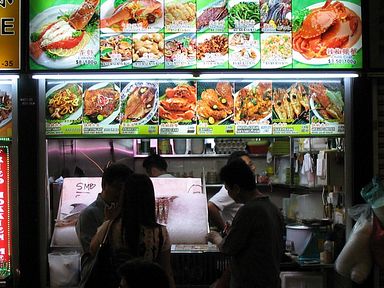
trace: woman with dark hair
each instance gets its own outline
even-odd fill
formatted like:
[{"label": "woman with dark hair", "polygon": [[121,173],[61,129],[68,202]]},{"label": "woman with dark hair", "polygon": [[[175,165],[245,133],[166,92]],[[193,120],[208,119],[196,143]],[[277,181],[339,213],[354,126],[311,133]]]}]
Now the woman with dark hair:
[{"label": "woman with dark hair", "polygon": [[92,239],[90,248],[92,253],[96,254],[98,248],[106,232],[109,225],[111,225],[108,239],[111,246],[111,252],[116,274],[116,283],[111,283],[111,287],[117,287],[120,280],[117,273],[117,268],[122,264],[128,260],[136,258],[141,258],[148,261],[157,262],[166,272],[169,278],[170,283],[170,287],[175,287],[170,263],[170,242],[168,232],[165,226],[160,225],[156,222],[155,207],[155,199],[153,183],[149,177],[143,174],[138,174],[134,173],[127,179],[123,193],[121,193],[120,208],[119,216],[114,219],[105,221],[98,229],[97,234]]}]

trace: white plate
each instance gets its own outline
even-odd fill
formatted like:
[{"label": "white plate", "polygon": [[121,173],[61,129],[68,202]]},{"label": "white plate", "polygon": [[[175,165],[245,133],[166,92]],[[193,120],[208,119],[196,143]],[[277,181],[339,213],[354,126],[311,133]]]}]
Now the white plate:
[{"label": "white plate", "polygon": [[[235,93],[234,98],[234,104],[235,118],[236,116],[236,103],[239,92],[244,89],[248,89],[249,90],[253,88],[258,86],[260,82],[259,81],[255,81],[242,88],[237,92]],[[245,122],[250,122],[254,123],[258,122],[262,122],[266,121],[272,117],[272,106],[271,104],[271,109],[270,107],[271,112],[266,116],[260,119],[256,120],[242,120],[236,121],[235,119],[235,123],[242,124]],[[272,89],[272,84],[271,87]]]},{"label": "white plate", "polygon": [[[292,49],[293,53],[293,59],[301,63],[308,64],[319,65],[328,64],[329,57],[307,59],[298,52]],[[361,6],[357,5],[353,3],[342,1],[338,1],[343,4],[348,8],[357,14],[360,18],[361,20]],[[362,47],[362,35],[361,35],[358,41],[350,48],[356,48],[358,52]],[[310,10],[323,6],[325,2],[321,3],[317,3],[307,7],[306,8]]]},{"label": "white plate", "polygon": [[249,34],[250,37],[248,41],[246,42],[252,43],[253,39],[254,39],[252,33],[253,32],[234,32],[229,35],[228,43],[229,47],[229,49],[233,50],[237,50],[243,47],[244,45],[244,43],[239,45],[233,45],[229,44],[232,42],[233,37],[237,34]]},{"label": "white plate", "polygon": [[337,119],[328,120],[323,118],[318,111],[317,112],[315,101],[314,103],[313,96],[312,98],[311,96],[309,101],[311,110],[318,119],[327,123],[338,123]]},{"label": "white plate", "polygon": [[[80,91],[82,91],[82,86],[77,83],[72,83],[66,82],[54,86],[46,92],[46,102],[48,98],[49,97],[55,92],[61,89],[66,86],[71,84],[80,86]],[[82,99],[81,106],[79,106],[77,110],[69,116],[62,121],[78,120],[82,114],[83,108],[83,99]],[[59,119],[50,119],[50,117],[46,117],[48,121],[49,120],[61,120]],[[78,96],[82,98],[82,93]],[[45,106],[47,110],[47,103],[45,103]]]},{"label": "white plate", "polygon": [[[245,57],[240,55],[240,48],[239,51],[233,52],[229,54],[229,62],[233,67],[241,69],[242,68],[248,68],[252,67],[257,64],[260,60],[260,53],[258,49],[254,49],[252,48],[256,54],[256,58],[252,59],[253,58]],[[238,64],[240,65],[234,64],[235,59],[236,60],[249,60],[248,65],[242,64]],[[247,51],[249,49],[248,47]]]},{"label": "white plate", "polygon": [[[103,125],[101,124],[107,125],[111,123],[115,118],[119,116],[121,104],[121,100],[119,98],[119,104],[117,108],[107,117],[101,121],[100,121],[96,123]],[[88,88],[87,90],[95,90],[100,89],[106,86],[112,82],[101,82],[103,83],[98,83]],[[114,90],[118,91],[120,94],[120,89],[115,83],[114,85]],[[85,97],[83,98],[84,100],[82,101],[85,101]],[[87,117],[89,116],[87,115],[83,115]],[[85,89],[84,94],[86,91]]]},{"label": "white plate", "polygon": [[[141,119],[137,121],[133,121],[128,123],[138,125],[145,124],[151,120],[156,113],[157,111],[159,100],[159,94],[158,85],[152,82],[130,82],[123,88],[122,93],[122,103],[126,103],[127,100],[128,102],[129,96],[136,87],[153,87],[155,90],[154,101],[153,99],[152,109]],[[124,115],[125,111],[122,111],[121,114]]]},{"label": "white plate", "polygon": [[[45,10],[40,13],[33,18],[30,23],[30,33],[36,32],[40,30],[43,26],[50,24],[56,21],[56,18],[64,13],[69,13],[74,11],[80,5],[67,4],[52,7]],[[78,60],[77,55],[80,51],[74,55],[67,57],[63,57],[59,59],[55,60],[48,57],[46,53],[42,53],[40,57],[36,59],[30,56],[37,64],[53,69],[67,69],[76,67],[81,65],[75,62]],[[81,50],[89,50],[92,52],[92,56],[98,54],[99,48],[98,33],[94,33],[93,37],[92,37],[87,45]]]},{"label": "white plate", "polygon": [[[100,10],[100,20],[103,19],[110,17],[113,13],[115,9],[114,6],[114,1],[116,0],[108,0],[102,4]],[[133,31],[136,32],[155,32],[159,31],[163,27],[162,23],[164,23],[164,11],[162,7],[162,17],[160,18],[156,18],[155,22],[148,25],[148,28],[142,28],[142,31]],[[116,31],[112,29],[107,27],[108,28],[100,28],[101,33],[116,33]],[[159,1],[162,5],[164,8],[163,1],[156,0]],[[120,32],[134,32],[132,31],[117,31]]]},{"label": "white plate", "polygon": [[[265,61],[265,60],[261,59],[261,68],[279,68],[287,66],[292,64],[292,54],[291,55],[291,56],[287,58],[284,58],[280,56],[275,58],[271,57],[266,60],[271,61],[273,60],[275,61],[272,61],[277,63],[270,64]],[[286,43],[291,43],[292,39],[291,33],[263,33],[261,34],[260,47],[261,47],[260,52],[260,54],[263,49],[263,41],[269,38],[270,37],[274,37],[279,36],[277,37],[282,37],[286,35],[290,38],[288,42]],[[292,46],[290,50],[287,49],[288,51],[292,53],[292,52]]]}]

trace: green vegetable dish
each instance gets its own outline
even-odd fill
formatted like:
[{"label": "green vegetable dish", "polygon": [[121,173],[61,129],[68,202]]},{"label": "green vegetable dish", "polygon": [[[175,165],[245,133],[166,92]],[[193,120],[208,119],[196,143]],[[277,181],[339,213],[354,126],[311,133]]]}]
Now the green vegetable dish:
[{"label": "green vegetable dish", "polygon": [[232,29],[236,27],[236,22],[244,20],[251,21],[252,21],[256,24],[260,22],[260,17],[259,4],[254,2],[241,2],[236,4],[229,9],[228,24],[230,29],[231,28]]}]

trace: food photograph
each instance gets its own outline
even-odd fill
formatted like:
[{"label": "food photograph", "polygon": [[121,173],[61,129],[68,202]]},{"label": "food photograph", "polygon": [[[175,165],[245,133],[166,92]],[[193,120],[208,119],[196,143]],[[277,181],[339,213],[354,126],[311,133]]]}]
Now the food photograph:
[{"label": "food photograph", "polygon": [[261,31],[264,32],[289,31],[291,31],[292,5],[292,0],[260,0],[260,21]]},{"label": "food photograph", "polygon": [[271,123],[272,109],[272,82],[267,81],[265,82],[254,81],[241,88],[239,86],[240,83],[236,83],[236,87],[237,91],[234,98],[234,108],[235,114],[234,118],[235,124],[251,124],[262,123],[267,124]]},{"label": "food photograph", "polygon": [[132,54],[133,64],[132,64],[134,68],[164,68],[164,33],[138,33],[133,35],[133,49]]},{"label": "food photograph", "polygon": [[261,68],[292,68],[292,40],[291,33],[261,33]]},{"label": "food photograph", "polygon": [[158,124],[158,95],[158,83],[154,82],[144,82],[134,81],[126,84],[122,83],[122,86],[125,85],[121,93],[121,123],[124,124],[136,125],[145,124]]},{"label": "food photograph", "polygon": [[101,0],[100,17],[100,29],[102,33],[127,32],[159,32],[163,27],[164,16],[163,9],[163,2],[156,0]]},{"label": "food photograph", "polygon": [[197,93],[196,84],[194,81],[180,82],[175,81],[170,83],[160,82],[160,90],[159,113],[160,123],[168,123],[189,124],[196,123],[196,101]]},{"label": "food photograph", "polygon": [[83,123],[92,123],[102,125],[117,124],[119,123],[120,101],[120,89],[115,83],[109,82],[101,82],[93,85],[84,90],[84,100]]},{"label": "food photograph", "polygon": [[228,32],[227,17],[228,15],[227,0],[212,1],[204,0],[197,0],[197,9],[196,32]]},{"label": "food photograph", "polygon": [[165,11],[164,24],[166,33],[171,32],[196,32],[196,5],[195,1],[186,0],[179,1],[165,0]]},{"label": "food photograph", "polygon": [[311,122],[316,123],[344,123],[344,102],[343,89],[342,84],[338,83],[326,82],[322,82],[320,83],[310,83],[308,86],[309,98],[309,102],[312,114],[311,118]]},{"label": "food photograph", "polygon": [[273,85],[273,123],[301,124],[309,124],[309,116],[310,110],[308,88],[308,84],[299,82],[292,83],[278,82],[274,82]]},{"label": "food photograph", "polygon": [[118,35],[114,34],[112,35],[104,35],[100,36],[100,60],[101,68],[130,68],[132,63],[132,39],[130,35],[120,34]]},{"label": "food photograph", "polygon": [[8,125],[12,125],[12,94],[10,85],[4,84],[0,86],[0,129],[9,127],[8,126]]},{"label": "food photograph", "polygon": [[82,94],[82,84],[76,83],[62,83],[54,86],[47,91],[46,96],[46,120],[49,122],[59,122],[76,120],[80,119],[81,121],[83,103]]},{"label": "food photograph", "polygon": [[198,83],[198,90],[197,113],[199,121],[199,124],[206,123],[209,125],[224,125],[233,123],[233,112],[234,114],[233,97],[234,83],[221,81],[219,82],[211,82],[206,81]]},{"label": "food photograph", "polygon": [[346,67],[352,67],[361,61],[361,56],[362,38],[362,26],[360,1],[335,1],[331,0],[321,1],[306,0],[304,1],[297,1],[293,7],[293,17],[292,26],[293,34],[292,45],[293,51],[294,67],[303,68],[311,66],[318,68],[326,68],[331,66]]},{"label": "food photograph", "polygon": [[99,21],[99,0],[94,0],[74,1],[76,4],[66,4],[66,1],[47,1],[49,5],[39,5],[36,3],[35,11],[40,11],[35,15],[31,14],[29,42],[30,62],[31,69],[69,69],[73,68],[78,69],[92,69],[99,68],[99,58],[96,56],[99,51],[98,29]]},{"label": "food photograph", "polygon": [[235,33],[230,33],[229,38],[229,67],[237,69],[260,68],[260,33],[242,32],[237,32]]},{"label": "food photograph", "polygon": [[228,22],[228,28],[229,32],[254,32],[259,31],[260,27],[260,8],[259,1],[249,0],[228,0],[228,17],[227,15]]},{"label": "food photograph", "polygon": [[166,34],[165,39],[165,46],[164,50],[165,62],[165,68],[185,68],[183,69],[192,68],[196,68],[196,50],[197,52],[196,33],[173,33],[171,34]]},{"label": "food photograph", "polygon": [[197,37],[197,68],[216,68],[214,69],[223,68],[228,68],[228,54],[229,50],[228,43],[228,33],[200,33]]}]

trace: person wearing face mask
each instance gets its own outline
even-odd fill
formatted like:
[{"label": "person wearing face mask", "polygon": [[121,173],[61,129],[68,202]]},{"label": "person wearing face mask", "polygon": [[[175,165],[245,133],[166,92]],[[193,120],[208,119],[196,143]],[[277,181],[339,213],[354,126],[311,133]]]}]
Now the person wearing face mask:
[{"label": "person wearing face mask", "polygon": [[[213,196],[209,199],[208,204],[208,212],[209,218],[211,225],[217,227],[218,230],[224,233],[226,232],[238,210],[242,205],[242,204],[235,202],[228,194],[228,192],[224,186]],[[234,151],[229,157],[227,161],[227,165],[237,159],[240,159],[249,166],[253,173],[255,173],[256,168],[252,160],[249,155],[246,151]]]}]

